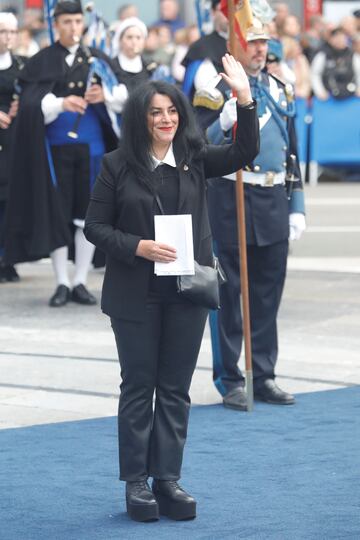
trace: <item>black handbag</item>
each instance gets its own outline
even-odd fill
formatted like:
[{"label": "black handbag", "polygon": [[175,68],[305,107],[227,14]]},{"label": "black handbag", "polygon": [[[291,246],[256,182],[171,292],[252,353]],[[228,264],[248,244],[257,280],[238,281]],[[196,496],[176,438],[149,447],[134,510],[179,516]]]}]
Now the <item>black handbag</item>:
[{"label": "black handbag", "polygon": [[[177,293],[182,297],[194,303],[213,310],[220,309],[220,301],[219,286],[226,281],[225,275],[216,257],[213,257],[213,266],[201,265],[194,260],[194,265],[195,275],[181,275],[177,276]],[[164,213],[161,201],[157,193],[155,195],[156,200],[162,215]]]},{"label": "black handbag", "polygon": [[217,258],[214,257],[214,267],[197,264],[196,260],[194,263],[195,273],[194,275],[183,275],[177,276],[177,291],[179,295],[194,303],[210,309],[215,310],[220,308],[220,301],[219,286],[226,281],[226,279],[222,269],[219,264]]}]

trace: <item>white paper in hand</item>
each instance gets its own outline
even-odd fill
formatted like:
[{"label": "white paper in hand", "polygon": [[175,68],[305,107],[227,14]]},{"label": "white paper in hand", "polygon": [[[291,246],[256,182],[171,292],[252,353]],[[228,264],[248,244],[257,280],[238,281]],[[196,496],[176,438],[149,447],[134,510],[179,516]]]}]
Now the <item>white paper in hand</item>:
[{"label": "white paper in hand", "polygon": [[176,249],[177,260],[169,263],[154,262],[154,273],[159,276],[176,275],[194,275],[194,259],[193,244],[192,221],[192,216],[188,214],[186,215],[156,215],[154,219],[155,229],[155,241],[166,244]]}]

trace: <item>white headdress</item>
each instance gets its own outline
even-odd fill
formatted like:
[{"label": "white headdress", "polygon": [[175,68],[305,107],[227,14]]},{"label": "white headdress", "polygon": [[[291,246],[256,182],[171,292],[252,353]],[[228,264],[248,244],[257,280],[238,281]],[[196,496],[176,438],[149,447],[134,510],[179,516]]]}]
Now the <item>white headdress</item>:
[{"label": "white headdress", "polygon": [[113,56],[116,56],[119,52],[119,41],[122,35],[128,28],[133,27],[137,27],[142,33],[145,39],[148,33],[145,23],[136,17],[129,17],[120,22],[117,27],[112,41],[112,46]]},{"label": "white headdress", "polygon": [[18,23],[17,19],[13,13],[9,12],[0,12],[0,24],[8,26],[17,29],[18,25]]}]

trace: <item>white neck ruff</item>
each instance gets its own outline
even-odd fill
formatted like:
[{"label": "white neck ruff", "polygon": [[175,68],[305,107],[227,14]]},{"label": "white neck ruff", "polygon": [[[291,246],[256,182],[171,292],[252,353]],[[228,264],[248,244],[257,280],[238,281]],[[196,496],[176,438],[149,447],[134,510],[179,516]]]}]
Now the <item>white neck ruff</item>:
[{"label": "white neck ruff", "polygon": [[118,56],[118,60],[121,68],[125,71],[132,73],[138,73],[142,71],[143,67],[141,56],[139,55],[131,59],[127,57],[123,54],[120,52]]}]

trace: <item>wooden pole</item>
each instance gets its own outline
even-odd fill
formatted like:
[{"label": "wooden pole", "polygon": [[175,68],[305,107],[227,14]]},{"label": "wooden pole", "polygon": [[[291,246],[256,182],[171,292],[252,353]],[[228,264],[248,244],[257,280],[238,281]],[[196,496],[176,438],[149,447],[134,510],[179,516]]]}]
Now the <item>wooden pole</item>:
[{"label": "wooden pole", "polygon": [[[247,402],[247,412],[253,411],[253,376],[252,365],[251,334],[249,300],[248,272],[247,261],[246,236],[244,192],[244,187],[242,175],[242,170],[236,172],[236,192],[237,214],[237,221],[240,267],[241,299],[242,307],[243,331],[245,351],[245,371]],[[235,5],[234,0],[228,0],[229,29],[230,52],[234,57],[235,49],[235,41],[236,39],[234,19],[235,13]]]}]

